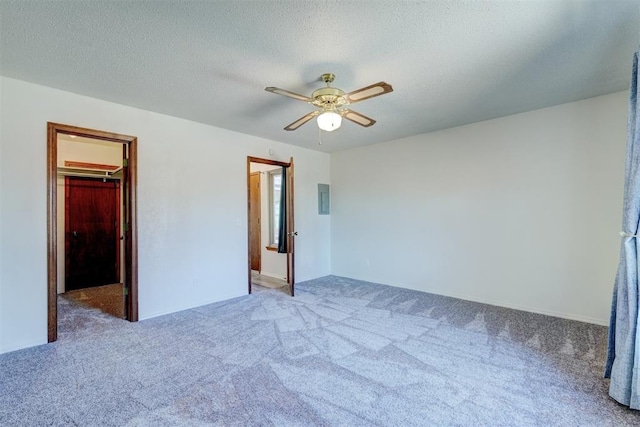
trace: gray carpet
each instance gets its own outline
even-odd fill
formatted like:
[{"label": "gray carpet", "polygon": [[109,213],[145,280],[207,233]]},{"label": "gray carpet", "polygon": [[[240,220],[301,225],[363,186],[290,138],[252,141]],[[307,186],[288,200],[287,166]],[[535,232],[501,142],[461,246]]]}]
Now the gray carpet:
[{"label": "gray carpet", "polygon": [[602,377],[606,335],[604,327],[496,307],[332,276],[296,285],[296,298],[266,289],[251,295],[133,324],[59,298],[59,342],[0,356],[0,425],[7,426],[72,425],[161,426],[248,425],[302,426],[319,425],[362,426],[462,425],[467,426],[609,426],[640,425],[640,415],[615,403],[607,396],[607,383]]}]

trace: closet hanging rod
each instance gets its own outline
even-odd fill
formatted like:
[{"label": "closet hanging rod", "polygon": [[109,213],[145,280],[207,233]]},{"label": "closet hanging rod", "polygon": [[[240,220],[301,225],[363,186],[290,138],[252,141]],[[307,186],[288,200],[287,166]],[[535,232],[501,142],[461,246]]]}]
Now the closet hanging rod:
[{"label": "closet hanging rod", "polygon": [[119,177],[108,175],[97,174],[77,172],[63,172],[59,171],[57,174],[58,177],[64,177],[68,176],[73,177],[86,177],[100,179],[119,180],[122,178],[120,177]]},{"label": "closet hanging rod", "polygon": [[62,166],[58,166],[57,169],[58,172],[69,172],[88,173],[92,173],[104,176],[104,175],[108,176],[112,175],[121,171],[123,167],[121,166],[114,169],[97,169],[81,167]]},{"label": "closet hanging rod", "polygon": [[96,178],[111,179],[116,180],[121,178],[117,177],[113,177],[113,175],[121,171],[123,167],[120,167],[114,170],[106,170],[86,169],[82,168],[62,167],[57,167],[57,175],[60,176],[90,177]]}]

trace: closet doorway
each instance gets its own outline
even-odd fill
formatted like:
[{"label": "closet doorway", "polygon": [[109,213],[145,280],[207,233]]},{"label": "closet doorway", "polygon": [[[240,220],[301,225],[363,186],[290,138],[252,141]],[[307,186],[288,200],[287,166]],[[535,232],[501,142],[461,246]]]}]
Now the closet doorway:
[{"label": "closet doorway", "polygon": [[58,306],[58,293],[64,293],[69,298],[103,310],[112,315],[132,321],[138,321],[136,196],[136,169],[137,137],[130,136],[54,123],[48,123],[48,153],[47,157],[48,191],[48,211],[47,215],[48,243],[48,342],[57,340]]}]

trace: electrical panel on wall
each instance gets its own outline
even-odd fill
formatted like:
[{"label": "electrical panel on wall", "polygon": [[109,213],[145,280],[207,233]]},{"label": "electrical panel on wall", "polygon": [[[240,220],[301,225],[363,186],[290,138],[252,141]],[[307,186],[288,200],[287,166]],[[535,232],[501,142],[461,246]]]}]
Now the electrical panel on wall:
[{"label": "electrical panel on wall", "polygon": [[330,215],[330,188],[328,184],[318,184],[318,215]]}]

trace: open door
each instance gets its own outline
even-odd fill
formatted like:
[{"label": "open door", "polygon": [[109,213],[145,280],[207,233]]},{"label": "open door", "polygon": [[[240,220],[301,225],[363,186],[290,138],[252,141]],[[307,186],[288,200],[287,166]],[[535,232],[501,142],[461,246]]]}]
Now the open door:
[{"label": "open door", "polygon": [[250,174],[249,193],[249,230],[250,252],[250,269],[259,272],[261,271],[261,215],[260,172],[255,172]]}]

